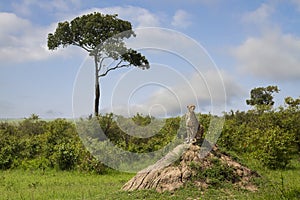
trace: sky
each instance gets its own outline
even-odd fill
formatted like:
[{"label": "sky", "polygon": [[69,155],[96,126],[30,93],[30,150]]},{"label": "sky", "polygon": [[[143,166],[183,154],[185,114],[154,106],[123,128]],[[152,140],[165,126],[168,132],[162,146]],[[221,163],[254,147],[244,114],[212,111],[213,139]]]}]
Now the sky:
[{"label": "sky", "polygon": [[138,37],[128,40],[128,47],[134,47],[146,56],[150,63],[150,70],[141,70],[133,67],[111,72],[101,80],[101,113],[112,112],[124,115],[132,115],[138,112],[159,116],[175,116],[186,112],[186,105],[195,104],[197,112],[208,113],[218,113],[252,109],[246,103],[252,88],[273,85],[279,86],[280,92],[274,95],[276,106],[284,105],[284,98],[290,96],[297,99],[300,95],[300,0],[239,1],[235,0],[128,0],[117,1],[91,0],[51,0],[47,1],[33,0],[16,0],[8,1],[0,0],[0,118],[24,118],[34,113],[43,118],[71,118],[93,113],[93,64],[87,52],[78,47],[70,46],[52,51],[47,49],[47,35],[55,31],[58,22],[69,21],[79,16],[93,12],[99,12],[107,14],[118,14],[118,17],[131,22]]}]

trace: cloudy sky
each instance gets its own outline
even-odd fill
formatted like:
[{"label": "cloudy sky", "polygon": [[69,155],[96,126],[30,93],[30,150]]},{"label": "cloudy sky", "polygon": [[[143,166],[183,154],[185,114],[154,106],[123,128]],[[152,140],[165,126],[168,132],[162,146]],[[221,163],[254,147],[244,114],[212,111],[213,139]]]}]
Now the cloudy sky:
[{"label": "cloudy sky", "polygon": [[246,110],[250,108],[245,102],[252,88],[271,85],[277,85],[281,91],[275,97],[276,105],[283,105],[284,97],[291,96],[296,98],[300,96],[300,0],[243,1],[233,0],[129,0],[115,1],[51,0],[47,1],[31,0],[16,0],[8,1],[0,0],[0,118],[22,118],[34,113],[44,118],[64,117],[68,118],[93,112],[93,65],[86,52],[78,47],[61,48],[51,52],[47,48],[47,35],[55,30],[57,23],[61,21],[69,21],[78,16],[93,12],[112,14],[117,13],[120,18],[131,22],[137,34],[137,38],[128,41],[128,45],[139,49],[148,59],[151,65],[150,71],[131,68],[112,72],[101,80],[101,112],[114,112],[122,114],[132,114],[139,112],[163,116],[171,116],[184,113],[186,104],[196,104],[199,112],[218,112],[234,110]]}]

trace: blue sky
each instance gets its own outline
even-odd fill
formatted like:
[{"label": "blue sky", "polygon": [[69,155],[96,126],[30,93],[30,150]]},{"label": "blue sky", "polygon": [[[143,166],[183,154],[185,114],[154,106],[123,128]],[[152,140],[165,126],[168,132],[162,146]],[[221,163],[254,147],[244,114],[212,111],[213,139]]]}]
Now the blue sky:
[{"label": "blue sky", "polygon": [[[276,85],[281,89],[280,93],[275,95],[276,105],[283,105],[283,99],[288,96],[298,98],[300,94],[300,0],[245,1],[231,0],[154,0],[150,1],[140,0],[107,1],[59,0],[40,1],[36,0],[17,0],[7,1],[1,0],[0,8],[0,118],[23,118],[35,113],[45,118],[65,117],[69,118],[73,116],[73,111],[83,109],[82,114],[93,111],[93,86],[92,74],[86,52],[80,48],[70,47],[53,51],[47,50],[47,34],[54,31],[58,22],[67,20],[71,20],[77,16],[95,11],[111,14],[118,13],[120,18],[132,22],[134,28],[140,29],[141,35],[145,34],[144,27],[160,27],[159,31],[168,30],[167,34],[175,33],[173,46],[184,46],[175,37],[183,37],[202,46],[204,50],[194,50],[192,57],[208,53],[206,58],[199,56],[203,62],[210,57],[217,68],[218,74],[211,70],[201,72],[202,78],[195,76],[184,60],[171,54],[162,52],[147,50],[143,51],[152,65],[151,70],[147,72],[136,69],[121,70],[113,72],[102,80],[102,112],[117,111],[123,114],[125,108],[131,112],[155,112],[155,109],[167,112],[167,116],[181,114],[182,110],[178,110],[175,101],[185,105],[190,103],[198,105],[197,111],[204,112],[211,112],[211,103],[210,98],[214,98],[215,104],[224,103],[221,96],[222,90],[217,83],[221,76],[225,88],[226,102],[226,107],[218,108],[218,112],[234,110],[246,110],[250,108],[245,102],[252,88],[261,86]],[[186,91],[187,86],[191,86],[195,94],[190,98]],[[201,79],[210,88],[210,94],[201,85]],[[155,43],[153,35],[149,34],[146,38]],[[131,82],[140,80],[148,80],[148,82]],[[178,97],[173,101],[170,95]],[[121,86],[128,85],[127,90]],[[135,85],[130,88],[130,84]]]}]

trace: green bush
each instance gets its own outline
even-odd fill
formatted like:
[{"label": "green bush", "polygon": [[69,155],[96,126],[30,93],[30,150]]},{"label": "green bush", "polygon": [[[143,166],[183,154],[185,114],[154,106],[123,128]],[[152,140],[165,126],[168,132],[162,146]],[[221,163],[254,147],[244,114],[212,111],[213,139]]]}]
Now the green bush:
[{"label": "green bush", "polygon": [[1,123],[0,126],[0,169],[8,169],[14,166],[17,161],[18,158],[20,158],[19,151],[21,146],[20,145],[18,141],[18,137],[17,136],[18,132],[14,125],[6,123]]},{"label": "green bush", "polygon": [[15,159],[14,154],[14,147],[9,145],[6,146],[1,148],[0,153],[0,169],[8,169],[12,167]]},{"label": "green bush", "polygon": [[50,164],[50,160],[44,157],[36,157],[38,158],[30,159],[24,159],[21,161],[20,168],[24,169],[25,170],[32,170],[37,169],[44,170],[48,168],[49,168]]},{"label": "green bush", "polygon": [[97,174],[103,174],[107,171],[107,167],[99,161],[93,156],[88,152],[85,152],[82,156],[80,164],[78,167],[79,170],[82,171],[86,171],[91,172]]},{"label": "green bush", "polygon": [[295,111],[291,112],[291,110],[281,108],[277,111],[273,110],[267,111],[269,112],[258,113],[251,110],[247,112],[233,112],[225,115],[226,118],[222,133],[217,143],[222,147],[228,150],[251,155],[260,161],[263,165],[273,169],[286,167],[289,163],[293,155],[294,155],[300,152],[299,144],[300,122],[300,111]]},{"label": "green bush", "polygon": [[91,164],[90,168],[81,167],[87,163],[86,157],[90,155],[85,149],[80,139],[77,134],[74,124],[64,119],[58,119],[48,122],[40,120],[37,116],[33,115],[32,117],[23,120],[17,123],[11,122],[0,122],[0,169],[20,168],[25,169],[44,169],[56,167],[61,170],[83,169],[95,171],[98,173],[105,168],[103,165],[99,164],[95,158],[88,164]]},{"label": "green bush", "polygon": [[54,153],[51,157],[51,159],[53,162],[59,169],[64,170],[71,170],[75,169],[79,160],[80,150],[79,146],[78,145],[71,141],[70,141],[66,143],[64,142],[55,146],[54,149]]},{"label": "green bush", "polygon": [[259,147],[261,147],[254,152],[255,157],[261,161],[263,165],[268,166],[268,167],[273,169],[280,168],[285,168],[289,163],[292,157],[292,154],[291,145],[294,140],[294,139],[293,135],[288,133],[289,132],[283,132],[283,130],[278,127],[274,127],[273,129],[268,129],[261,138],[260,141]]}]

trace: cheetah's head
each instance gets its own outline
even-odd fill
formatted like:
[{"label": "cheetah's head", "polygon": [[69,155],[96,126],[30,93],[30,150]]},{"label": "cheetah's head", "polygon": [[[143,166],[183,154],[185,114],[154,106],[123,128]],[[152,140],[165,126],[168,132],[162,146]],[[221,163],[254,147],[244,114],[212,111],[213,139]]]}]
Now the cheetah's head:
[{"label": "cheetah's head", "polygon": [[188,105],[187,108],[189,112],[193,112],[195,109],[195,105]]}]

